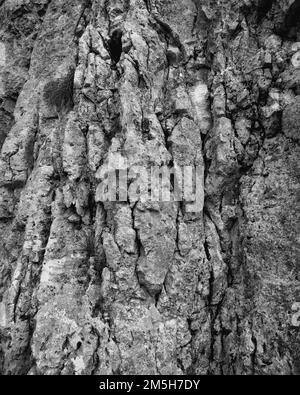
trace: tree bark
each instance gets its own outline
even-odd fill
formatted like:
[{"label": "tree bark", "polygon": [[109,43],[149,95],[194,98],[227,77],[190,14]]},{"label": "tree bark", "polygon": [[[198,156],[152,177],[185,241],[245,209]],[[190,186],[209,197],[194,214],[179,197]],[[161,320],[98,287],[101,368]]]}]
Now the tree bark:
[{"label": "tree bark", "polygon": [[[5,0],[0,3],[0,221],[0,371],[4,374],[61,375],[142,374],[299,374],[299,363],[299,174],[300,86],[300,2],[296,0],[86,0]],[[105,172],[119,169],[123,162],[129,167],[196,166],[202,178],[201,191],[204,201],[199,212],[188,210],[189,202],[101,201],[99,192]]]}]

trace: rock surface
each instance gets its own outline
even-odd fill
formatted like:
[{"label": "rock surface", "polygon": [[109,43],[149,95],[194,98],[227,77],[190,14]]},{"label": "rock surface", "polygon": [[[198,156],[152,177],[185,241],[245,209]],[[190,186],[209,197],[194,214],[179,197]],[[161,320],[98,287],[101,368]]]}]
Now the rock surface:
[{"label": "rock surface", "polygon": [[[300,374],[299,325],[292,319],[294,306],[300,302],[299,265],[299,230],[300,36],[300,2],[296,0],[176,0],[1,0],[0,5],[0,327],[0,373],[5,374],[86,374]],[[192,214],[188,209],[188,202],[152,203],[140,201],[100,202],[104,168],[114,170],[124,160],[130,166],[198,166],[203,173],[203,211]]]}]

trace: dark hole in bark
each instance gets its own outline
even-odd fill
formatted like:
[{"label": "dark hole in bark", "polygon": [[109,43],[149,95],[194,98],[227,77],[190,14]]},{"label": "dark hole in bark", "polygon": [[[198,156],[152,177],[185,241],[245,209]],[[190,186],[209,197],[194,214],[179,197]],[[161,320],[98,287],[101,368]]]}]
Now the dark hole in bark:
[{"label": "dark hole in bark", "polygon": [[82,343],[80,340],[78,343],[77,341],[77,350],[81,347]]},{"label": "dark hole in bark", "polygon": [[300,0],[296,0],[290,7],[285,17],[285,18],[282,29],[281,30],[281,35],[286,37],[290,39],[297,39],[297,35],[299,35],[300,31]]},{"label": "dark hole in bark", "polygon": [[265,17],[265,16],[270,10],[272,8],[273,0],[260,0],[258,4],[257,14],[258,18],[259,21]]},{"label": "dark hole in bark", "polygon": [[108,43],[111,57],[112,60],[115,64],[119,62],[121,56],[122,50],[122,32],[121,32],[117,30],[115,31],[114,31]]}]

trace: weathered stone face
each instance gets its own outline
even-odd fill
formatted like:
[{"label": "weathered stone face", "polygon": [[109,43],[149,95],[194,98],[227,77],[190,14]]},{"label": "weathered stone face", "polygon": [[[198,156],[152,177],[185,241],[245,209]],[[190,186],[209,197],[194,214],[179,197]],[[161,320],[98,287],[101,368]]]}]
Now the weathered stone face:
[{"label": "weathered stone face", "polygon": [[[109,1],[41,0],[33,2],[4,0],[0,7],[0,373],[5,374],[295,374],[299,373],[299,329],[295,315],[299,301],[299,218],[300,38],[298,1],[248,1],[228,0],[219,4],[209,0],[151,0]],[[174,170],[169,193],[172,201],[152,201],[125,194],[138,188],[136,168],[150,170],[154,167]],[[192,204],[193,191],[176,200],[177,177],[181,167],[197,167],[199,204]],[[101,201],[107,187],[113,187],[114,180],[120,180],[124,170],[129,171],[126,183],[114,189],[112,195],[126,198]]]}]

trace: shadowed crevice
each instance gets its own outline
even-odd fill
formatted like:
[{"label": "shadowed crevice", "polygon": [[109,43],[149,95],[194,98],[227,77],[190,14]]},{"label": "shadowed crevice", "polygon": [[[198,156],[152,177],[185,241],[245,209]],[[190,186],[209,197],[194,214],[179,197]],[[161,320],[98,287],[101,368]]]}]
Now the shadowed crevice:
[{"label": "shadowed crevice", "polygon": [[117,30],[113,32],[113,33],[110,40],[108,42],[109,50],[111,58],[113,63],[116,64],[119,62],[122,52],[122,32],[118,30]]}]

